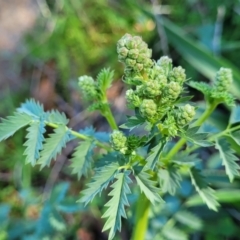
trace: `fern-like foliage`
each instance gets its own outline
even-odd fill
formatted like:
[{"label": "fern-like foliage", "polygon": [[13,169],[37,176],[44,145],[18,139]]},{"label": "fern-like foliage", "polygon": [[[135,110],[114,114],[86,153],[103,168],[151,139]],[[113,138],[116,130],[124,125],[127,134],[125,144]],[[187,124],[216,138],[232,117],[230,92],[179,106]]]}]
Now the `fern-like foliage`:
[{"label": "fern-like foliage", "polygon": [[99,73],[97,77],[97,81],[99,85],[99,87],[104,94],[106,90],[110,87],[113,80],[114,72],[115,71],[111,71],[109,68],[105,69],[106,68],[102,69],[100,73]]},{"label": "fern-like foliage", "polygon": [[159,192],[160,194],[160,189],[156,187],[157,184],[158,183],[152,180],[151,179],[151,175],[145,171],[141,170],[143,171],[137,172],[139,171],[134,171],[134,175],[138,184],[138,185],[140,188],[141,192],[143,192],[148,199],[154,204],[158,203],[162,203],[164,202],[162,198],[160,197]]},{"label": "fern-like foliage", "polygon": [[239,176],[239,173],[240,167],[237,163],[238,159],[233,153],[234,153],[229,144],[223,139],[221,139],[216,141],[216,149],[218,149],[220,154],[220,157],[222,161],[222,163],[225,167],[226,171],[231,183],[233,181],[235,176]]},{"label": "fern-like foliage", "polygon": [[112,163],[108,165],[97,170],[93,178],[92,182],[88,183],[87,188],[84,190],[82,192],[83,195],[79,201],[85,203],[85,205],[92,201],[94,197],[98,194],[101,194],[102,191],[107,188],[109,184],[114,178],[115,174],[117,171],[119,166],[118,163],[114,162],[112,162]]},{"label": "fern-like foliage", "polygon": [[92,157],[93,153],[92,153],[94,146],[94,145],[93,141],[83,141],[85,142],[80,142],[80,143],[73,154],[73,158],[71,159],[71,163],[70,167],[72,168],[72,172],[73,174],[77,174],[79,180],[83,175],[86,176],[88,175],[89,168],[90,169],[93,162],[93,158]]},{"label": "fern-like foliage", "polygon": [[158,177],[161,188],[161,189],[164,193],[168,192],[169,194],[174,195],[176,191],[180,186],[181,176],[179,172],[179,169],[176,164],[170,164],[163,169],[159,169],[158,173]]},{"label": "fern-like foliage", "polygon": [[109,238],[109,240],[113,239],[117,230],[121,231],[121,217],[127,218],[126,217],[125,206],[129,206],[128,200],[127,198],[127,194],[131,193],[129,186],[128,186],[131,181],[130,176],[129,178],[130,171],[124,171],[124,172],[117,173],[115,177],[117,180],[111,186],[113,189],[109,194],[112,198],[104,205],[109,208],[107,210],[102,217],[107,219],[107,220],[103,228],[103,231],[110,229]]},{"label": "fern-like foliage", "polygon": [[1,141],[5,140],[11,136],[17,131],[22,128],[26,126],[32,121],[32,117],[27,115],[27,114],[16,112],[15,112],[13,116],[10,116],[5,119],[2,119],[2,123],[0,123],[0,141]]},{"label": "fern-like foliage", "polygon": [[57,154],[59,154],[60,153],[62,149],[70,139],[70,134],[68,130],[65,126],[61,125],[59,127],[54,130],[54,133],[49,135],[50,137],[46,139],[44,145],[43,144],[43,149],[41,152],[41,156],[39,160],[38,159],[38,164],[42,165],[41,166],[41,169],[46,166],[49,166],[52,159],[56,159]]},{"label": "fern-like foliage", "polygon": [[218,208],[219,204],[216,200],[215,196],[214,195],[214,190],[208,186],[204,178],[197,169],[193,168],[191,168],[190,171],[189,171],[192,183],[194,186],[196,190],[204,202],[206,203],[209,208],[215,211],[217,211],[217,206]]},{"label": "fern-like foliage", "polygon": [[30,163],[33,167],[36,163],[36,160],[40,158],[40,152],[43,148],[43,144],[44,138],[43,134],[45,133],[45,125],[43,122],[39,121],[35,121],[31,123],[27,130],[28,132],[27,137],[26,135],[27,140],[24,144],[25,147],[26,145],[26,151],[25,149],[24,155],[26,155],[26,163]]}]

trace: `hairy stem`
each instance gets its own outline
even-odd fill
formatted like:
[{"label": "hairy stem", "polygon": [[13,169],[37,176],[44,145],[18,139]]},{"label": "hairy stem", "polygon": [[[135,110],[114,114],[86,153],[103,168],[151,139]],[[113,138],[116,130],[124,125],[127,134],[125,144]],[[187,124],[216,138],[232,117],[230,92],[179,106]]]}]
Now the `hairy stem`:
[{"label": "hairy stem", "polygon": [[111,110],[109,106],[107,104],[107,108],[106,106],[105,111],[101,114],[104,116],[108,122],[112,130],[118,130],[118,127],[116,123],[115,118],[114,118]]},{"label": "hairy stem", "polygon": [[135,215],[136,217],[134,230],[133,231],[132,240],[145,240],[145,236],[148,225],[148,218],[150,206],[150,202],[143,193],[141,193],[137,202],[136,209],[136,213]]},{"label": "hairy stem", "polygon": [[[216,103],[212,103],[214,104],[209,105],[199,119],[195,122],[195,126],[198,126],[202,124],[211,114],[215,109],[218,104]],[[181,148],[186,142],[187,141],[183,138],[181,138],[175,145],[171,150],[166,157],[168,159],[172,158]]]}]

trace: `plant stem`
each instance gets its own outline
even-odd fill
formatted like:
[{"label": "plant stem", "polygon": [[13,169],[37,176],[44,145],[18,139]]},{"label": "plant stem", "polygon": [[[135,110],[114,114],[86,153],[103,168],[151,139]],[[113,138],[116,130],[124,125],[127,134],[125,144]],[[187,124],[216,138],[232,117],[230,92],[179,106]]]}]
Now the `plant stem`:
[{"label": "plant stem", "polygon": [[[94,139],[90,137],[75,131],[70,129],[66,126],[66,130],[67,130],[74,136],[83,140],[91,141]],[[108,146],[95,139],[94,140],[95,142],[97,146],[98,146],[108,151],[112,151],[112,149]],[[52,123],[48,122],[44,122],[47,123],[45,124],[53,128],[57,128],[60,126],[57,124]]]},{"label": "plant stem", "polygon": [[107,105],[104,112],[102,112],[102,115],[105,117],[109,124],[112,130],[118,130],[118,127],[116,123],[111,110],[109,106]]},{"label": "plant stem", "polygon": [[136,208],[136,212],[135,217],[136,215],[135,225],[132,237],[132,240],[145,240],[145,236],[148,225],[148,218],[150,207],[150,202],[143,193],[141,193],[137,202]]},{"label": "plant stem", "polygon": [[[195,126],[199,126],[200,125],[209,117],[214,110],[218,104],[219,103],[211,103],[213,104],[209,105],[199,119],[195,122]],[[175,145],[171,150],[166,157],[168,159],[172,158],[181,148],[186,142],[187,141],[183,138],[181,138]]]}]

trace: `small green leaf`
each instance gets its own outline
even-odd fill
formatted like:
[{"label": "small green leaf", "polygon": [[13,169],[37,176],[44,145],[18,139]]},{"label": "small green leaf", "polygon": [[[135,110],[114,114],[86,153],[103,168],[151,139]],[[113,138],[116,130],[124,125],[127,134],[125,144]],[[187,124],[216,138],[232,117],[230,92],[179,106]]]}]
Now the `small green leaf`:
[{"label": "small green leaf", "polygon": [[207,133],[197,133],[197,132],[199,129],[198,125],[197,127],[195,127],[188,129],[186,133],[182,134],[181,136],[187,140],[187,141],[192,142],[200,146],[205,147],[212,146],[213,144],[213,143],[205,139],[207,138],[209,134]]},{"label": "small green leaf", "polygon": [[214,194],[214,190],[209,187],[208,186],[204,178],[197,169],[193,168],[192,167],[189,171],[192,183],[194,186],[196,190],[202,199],[207,205],[209,208],[215,211],[217,211],[217,206],[218,208],[219,204],[216,200],[216,198]]},{"label": "small green leaf", "polygon": [[158,179],[162,190],[165,194],[167,192],[172,195],[175,195],[176,190],[180,187],[180,181],[182,180],[181,176],[179,172],[179,168],[174,164],[167,165],[165,169],[159,169],[158,174]]},{"label": "small green leaf", "polygon": [[99,85],[99,87],[103,93],[105,93],[107,89],[111,86],[112,80],[113,82],[114,71],[111,71],[108,67],[108,69],[103,68],[105,69],[102,69],[100,73],[99,73],[97,77],[97,81]]},{"label": "small green leaf", "polygon": [[212,89],[211,85],[207,84],[209,83],[201,82],[196,82],[192,81],[188,83],[188,85],[195,89],[196,89],[201,92],[206,96],[209,97]]},{"label": "small green leaf", "polygon": [[108,194],[113,197],[104,205],[109,208],[107,210],[102,217],[103,218],[107,218],[107,220],[103,228],[103,231],[110,229],[109,238],[107,239],[111,240],[113,239],[117,230],[121,231],[121,217],[127,218],[126,212],[124,207],[129,205],[127,198],[127,194],[131,193],[130,189],[128,185],[131,183],[131,179],[129,177],[130,172],[129,171],[125,171],[125,172],[118,173],[115,177],[117,180],[112,185],[113,190]]},{"label": "small green leaf", "polygon": [[38,119],[41,117],[41,118],[45,116],[45,113],[42,104],[41,104],[33,99],[29,99],[31,100],[27,100],[25,103],[21,104],[20,108],[17,109],[18,112],[27,114],[28,115],[34,117]]},{"label": "small green leaf", "polygon": [[88,183],[86,189],[82,191],[83,196],[80,198],[79,202],[83,202],[86,205],[93,200],[93,199],[98,193],[102,194],[100,193],[105,189],[106,189],[109,184],[113,179],[115,174],[117,171],[119,166],[116,162],[112,162],[112,163],[100,169],[96,170],[96,172],[93,178],[92,182]]},{"label": "small green leaf", "polygon": [[222,163],[225,167],[226,171],[231,183],[233,181],[235,176],[239,176],[239,173],[240,167],[237,163],[238,159],[233,153],[234,153],[229,144],[223,139],[221,139],[216,141],[216,146],[214,147],[219,150],[221,161],[222,159]]},{"label": "small green leaf", "polygon": [[240,130],[233,132],[229,135],[239,146],[240,144]]},{"label": "small green leaf", "polygon": [[145,123],[145,119],[139,116],[138,117],[134,116],[130,117],[127,120],[127,122],[121,125],[120,128],[125,129],[129,129],[131,131],[135,128],[140,126],[144,124]]},{"label": "small green leaf", "polygon": [[46,166],[49,166],[52,159],[55,159],[58,153],[60,153],[62,149],[70,139],[70,135],[66,127],[61,125],[59,127],[54,130],[54,133],[49,135],[50,137],[46,139],[45,138],[45,142],[43,146],[43,150],[41,152],[41,156],[39,160],[38,159],[38,164],[41,164],[41,169]]},{"label": "small green leaf", "polygon": [[184,210],[179,210],[174,216],[175,219],[179,222],[195,230],[199,230],[201,229],[203,224],[202,223],[201,219],[199,218],[195,215],[188,211]]},{"label": "small green leaf", "polygon": [[15,112],[13,116],[10,116],[5,119],[2,119],[2,123],[0,123],[0,141],[4,140],[8,138],[14,134],[15,132],[29,124],[32,120],[33,120],[31,116],[27,116],[29,115],[23,113]]},{"label": "small green leaf", "polygon": [[64,113],[60,113],[60,112],[56,110],[51,110],[53,111],[47,112],[48,116],[46,120],[47,121],[51,123],[60,124],[67,125],[69,121],[66,117]]},{"label": "small green leaf", "polygon": [[[218,189],[220,190],[216,190],[214,194],[220,203],[239,203],[240,201],[240,190],[234,189]],[[203,201],[199,195],[194,195],[187,200],[186,205],[187,206],[191,207],[192,206],[198,206],[203,204]]]},{"label": "small green leaf", "polygon": [[94,145],[92,141],[83,141],[85,142],[80,142],[79,146],[78,146],[73,154],[73,158],[71,159],[71,163],[70,167],[73,169],[72,172],[73,174],[77,174],[79,180],[83,175],[86,176],[88,175],[89,168],[90,169],[93,162],[93,158],[92,157]]},{"label": "small green leaf", "polygon": [[188,237],[186,233],[182,231],[178,228],[174,227],[164,227],[162,231],[162,233],[167,240],[188,240]]},{"label": "small green leaf", "polygon": [[160,197],[159,192],[160,194],[160,189],[156,187],[158,183],[150,179],[151,177],[152,176],[145,171],[143,171],[137,172],[139,171],[134,171],[134,175],[136,179],[137,183],[140,188],[141,192],[143,192],[148,199],[153,203],[151,204],[162,203],[164,202],[162,198]]},{"label": "small green leaf", "polygon": [[45,133],[45,125],[43,122],[39,121],[36,121],[32,122],[27,130],[28,132],[27,137],[26,135],[27,141],[23,145],[27,147],[25,151],[24,150],[24,155],[26,155],[26,163],[31,163],[32,167],[33,166],[36,164],[36,160],[39,159],[40,155],[40,152],[43,148],[43,144],[44,138],[43,134]]},{"label": "small green leaf", "polygon": [[237,105],[232,108],[230,119],[229,122],[230,124],[234,124],[240,122],[240,105]]},{"label": "small green leaf", "polygon": [[147,162],[145,166],[147,168],[149,168],[153,170],[160,157],[160,153],[161,154],[163,149],[166,144],[166,140],[164,137],[156,146],[151,149],[151,154],[148,156],[146,160]]},{"label": "small green leaf", "polygon": [[201,160],[196,156],[199,154],[194,153],[190,155],[188,153],[184,152],[181,152],[177,154],[178,155],[173,156],[172,162],[174,162],[180,165],[195,165],[195,163]]}]

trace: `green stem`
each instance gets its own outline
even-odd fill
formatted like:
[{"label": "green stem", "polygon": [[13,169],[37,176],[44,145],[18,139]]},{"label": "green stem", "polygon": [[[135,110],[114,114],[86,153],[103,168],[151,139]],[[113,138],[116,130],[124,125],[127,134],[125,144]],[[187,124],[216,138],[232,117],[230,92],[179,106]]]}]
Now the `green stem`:
[{"label": "green stem", "polygon": [[[211,114],[215,109],[218,104],[219,103],[214,103],[210,105],[209,105],[199,119],[195,122],[195,126],[198,126],[202,124]],[[187,141],[183,138],[181,138],[175,145],[171,150],[166,157],[167,159],[171,159],[181,148],[186,142]]]},{"label": "green stem", "polygon": [[[87,136],[75,131],[70,129],[66,126],[66,130],[67,130],[74,136],[83,140],[85,140],[92,141],[93,139],[91,137]],[[95,142],[97,146],[98,146],[108,151],[111,151],[112,149],[106,145],[95,139],[94,140]],[[60,126],[57,124],[52,123],[48,122],[44,122],[47,123],[45,124],[53,128],[57,128]]]},{"label": "green stem", "polygon": [[112,130],[118,130],[118,127],[116,123],[115,118],[114,118],[111,110],[108,104],[107,104],[104,110],[100,112],[102,113],[101,114],[105,117],[109,124]]},{"label": "green stem", "polygon": [[135,223],[136,224],[133,231],[132,240],[145,240],[145,236],[148,225],[148,218],[150,207],[150,202],[143,193],[141,193],[137,202],[136,209],[136,215],[135,213],[136,218]]}]

